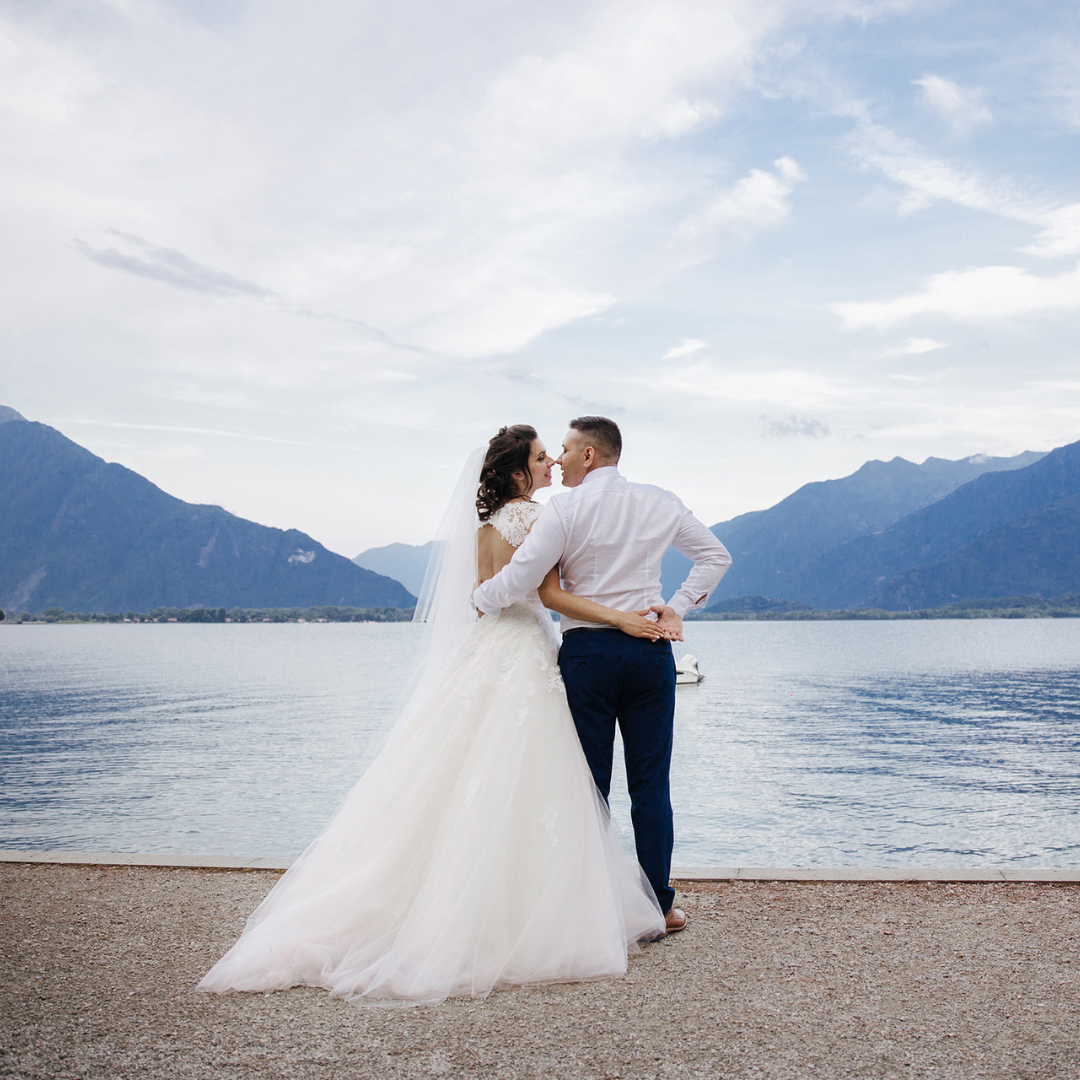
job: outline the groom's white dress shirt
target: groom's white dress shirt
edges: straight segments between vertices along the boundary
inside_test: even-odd
[[[529,592],[538,587],[552,566],[559,565],[563,590],[622,611],[641,610],[663,602],[660,584],[661,560],[670,545],[695,563],[684,584],[668,602],[680,617],[693,607],[705,603],[732,561],[728,552],[706,526],[693,516],[673,493],[654,486],[628,482],[613,465],[590,470],[580,485],[552,497],[510,563],[472,594],[477,610],[492,614],[524,599]],[[580,626],[600,626],[563,617],[562,632]]]

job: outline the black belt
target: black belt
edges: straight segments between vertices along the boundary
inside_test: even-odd
[[[609,632],[622,633],[617,627],[574,627],[563,632],[562,636],[565,637],[574,634],[586,632]]]

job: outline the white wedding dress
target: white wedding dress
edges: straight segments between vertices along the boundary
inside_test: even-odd
[[[614,830],[580,748],[561,679],[550,619],[534,594],[528,600],[474,623],[447,671],[398,722],[384,747],[322,833],[253,913],[241,938],[198,985],[205,991],[264,991],[302,985],[322,987],[342,998],[437,1002],[451,996],[484,995],[498,986],[620,976],[637,941],[662,935],[665,923],[651,888]],[[495,513],[490,521],[514,547],[521,543],[541,507],[511,502]]]

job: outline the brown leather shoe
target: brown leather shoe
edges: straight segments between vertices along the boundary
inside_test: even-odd
[[[665,923],[666,933],[671,933],[683,930],[687,924],[687,915],[680,909],[672,907],[665,917]]]

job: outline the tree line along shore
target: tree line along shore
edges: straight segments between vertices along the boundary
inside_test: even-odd
[[[1080,617],[1080,594],[1046,600],[1038,597],[1012,597],[962,602],[935,608],[900,611],[866,608],[860,609],[816,610],[802,606],[788,610],[744,611],[708,611],[687,614],[686,621],[703,622],[726,621],[873,621],[963,619],[1019,619]]]
[[[287,623],[376,622],[406,622],[412,620],[413,608],[382,607],[362,608],[342,606],[317,606],[302,608],[286,608],[232,609],[205,607],[188,608],[162,607],[143,613],[131,611],[123,614],[113,612],[101,613],[68,612],[56,607],[33,613],[0,613],[0,621],[9,625],[97,623]]]
[[[740,598],[741,602],[730,602],[732,610],[693,611],[687,615],[687,622],[742,621],[882,621],[891,620],[1080,618],[1080,593],[1051,598],[1020,596],[960,602],[936,608],[902,611],[891,611],[876,609],[816,610],[805,604],[761,597]],[[410,622],[413,616],[413,608],[381,607],[313,606],[301,608],[261,608],[255,609],[199,607],[187,608],[163,607],[144,613],[78,613],[56,607],[37,612],[0,612],[0,622],[9,625],[99,623],[275,623]]]

